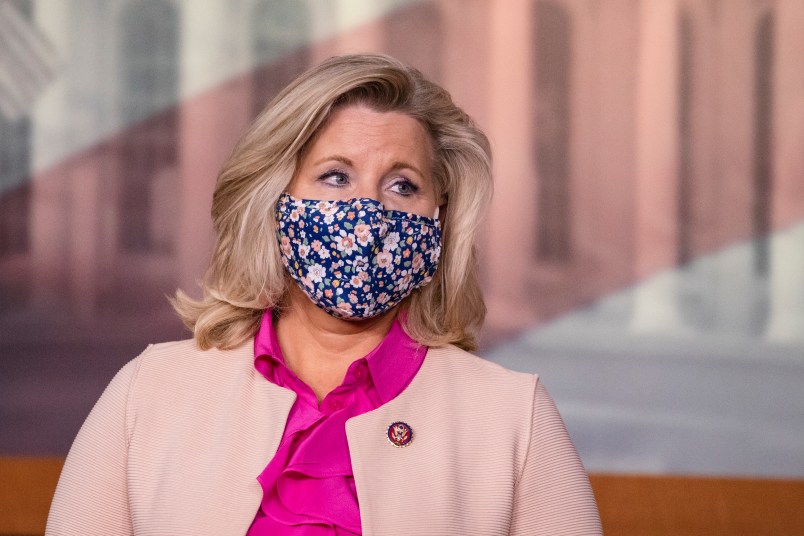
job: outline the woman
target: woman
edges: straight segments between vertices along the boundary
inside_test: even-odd
[[[491,193],[490,150],[486,137],[440,87],[424,79],[419,72],[383,55],[334,57],[300,76],[270,104],[241,140],[220,173],[211,210],[218,238],[200,302],[178,293],[173,305],[194,334],[194,340],[153,345],[118,372],[82,427],[66,461],[50,513],[47,534],[305,534],[599,534],[599,520],[588,480],[550,397],[536,376],[512,372],[470,354],[485,311],[477,280],[472,238]]]

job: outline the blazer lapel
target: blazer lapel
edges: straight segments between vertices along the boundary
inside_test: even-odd
[[[374,410],[349,420],[346,425],[348,441],[359,501],[363,535],[403,535],[432,533],[433,524],[450,523],[450,519],[439,519],[450,512],[435,507],[450,499],[427,484],[434,482],[448,482],[452,454],[450,446],[443,441],[445,428],[450,426],[448,393],[433,386],[439,375],[441,349],[431,348],[414,380],[397,398]],[[404,447],[395,446],[388,438],[388,426],[399,421],[407,424],[412,430],[412,441]]]
[[[249,528],[264,496],[257,477],[274,456],[278,448],[290,410],[296,398],[295,393],[274,384],[264,378],[253,367],[252,345],[245,345],[245,355],[241,355],[242,349],[235,350],[238,359],[242,359],[250,368],[245,372],[247,381],[230,386],[233,390],[243,389],[239,394],[228,392],[220,402],[220,409],[229,415],[221,417],[228,422],[230,437],[217,436],[215,441],[207,443],[209,450],[201,454],[211,467],[194,467],[194,473],[207,471],[208,478],[215,478],[200,489],[215,489],[214,493],[194,494],[194,500],[198,503],[194,510],[201,513],[193,533],[199,534],[243,536]],[[215,356],[221,360],[232,359],[232,355]]]
[[[248,406],[249,409],[243,417],[243,441],[239,442],[236,450],[229,450],[221,455],[240,461],[231,465],[236,474],[230,475],[237,484],[237,493],[220,494],[214,499],[228,504],[225,509],[233,514],[237,513],[238,518],[225,520],[224,526],[208,534],[229,534],[242,536],[251,524],[263,498],[263,489],[256,479],[276,453],[283,434],[288,415],[296,397],[292,391],[279,387],[265,379],[255,371],[254,403]]]

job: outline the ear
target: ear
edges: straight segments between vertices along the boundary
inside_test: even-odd
[[[439,200],[434,218],[442,221],[442,222],[446,220],[447,215],[448,211],[448,205],[447,200],[445,195],[441,200]]]

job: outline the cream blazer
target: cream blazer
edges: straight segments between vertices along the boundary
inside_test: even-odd
[[[597,510],[588,479],[552,401],[535,375],[513,372],[451,346],[430,349],[418,374],[398,397],[379,408],[348,420],[346,428],[364,535],[601,535]],[[256,479],[277,450],[295,394],[266,380],[253,367],[253,341],[231,351],[200,351],[192,340],[154,345],[119,371],[85,421],[68,455],[52,502],[46,535],[245,535],[264,494]],[[386,437],[388,424],[402,420],[413,429],[413,441],[404,448],[395,447]]]

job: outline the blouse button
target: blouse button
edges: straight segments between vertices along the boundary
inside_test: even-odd
[[[340,409],[341,408],[341,404],[339,400],[335,399],[336,400],[331,400],[328,405],[331,410],[336,411]]]
[[[354,372],[354,375],[356,379],[361,380],[365,377],[366,372],[365,371],[365,365],[360,364],[362,365],[358,366]]]

